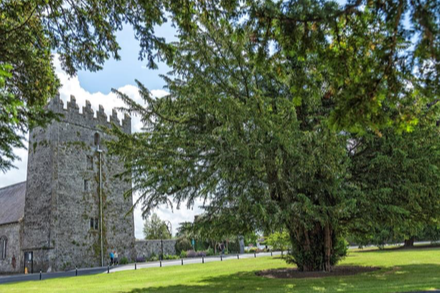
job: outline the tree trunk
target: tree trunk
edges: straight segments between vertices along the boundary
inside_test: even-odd
[[[325,225],[324,232],[324,255],[325,253],[324,261],[325,259],[324,266],[324,270],[327,271],[331,271],[331,258],[332,246],[331,229],[329,224],[328,223]]]
[[[335,253],[334,248],[337,241],[334,231],[329,223],[322,225],[319,223],[315,223],[312,229],[307,229],[304,227],[297,227],[289,232],[292,245],[292,251],[290,255],[291,257],[290,261],[294,263],[298,266],[298,270],[303,271],[324,271],[328,272],[332,270],[332,266],[335,264],[338,257],[334,255]]]
[[[415,236],[410,237],[409,239],[405,239],[404,242],[404,247],[409,248],[409,247],[413,247],[414,246]]]

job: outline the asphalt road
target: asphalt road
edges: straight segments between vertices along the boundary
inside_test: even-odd
[[[178,260],[168,260],[152,262],[148,262],[133,264],[106,267],[88,268],[78,269],[77,272],[78,276],[106,273],[112,273],[121,271],[134,270],[136,265],[136,269],[157,267],[176,266],[182,266],[182,260]],[[189,258],[183,259],[183,265],[223,261],[227,261],[233,259],[253,258],[257,257],[268,256],[272,254],[270,253],[244,254],[234,255],[214,256],[199,258]],[[22,274],[3,276],[0,275],[0,284],[15,282],[30,281],[36,281],[40,280],[40,272],[35,272],[32,274]],[[72,277],[76,276],[76,270],[72,270],[63,272],[41,273],[41,280],[65,277]],[[273,255],[280,255],[280,252],[273,252]]]

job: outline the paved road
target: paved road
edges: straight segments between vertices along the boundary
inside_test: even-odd
[[[221,258],[218,256],[213,256],[201,258],[191,258],[183,259],[183,265],[200,263],[204,262],[204,263],[220,261],[225,261],[239,258],[239,259],[260,257],[265,256],[271,256],[271,253],[257,253],[256,255],[252,254],[240,254],[237,258],[237,255],[225,255]],[[170,266],[175,266],[182,265],[182,260],[166,260],[161,263],[159,262],[154,262],[140,263],[136,264],[137,269],[144,268],[159,267],[162,265],[163,267]],[[121,271],[130,270],[135,270],[135,264],[128,264],[130,265],[119,266],[111,269],[110,273]],[[280,255],[280,252],[273,252],[273,255]]]
[[[135,264],[129,264],[127,265],[122,265],[114,267],[100,267],[94,268],[78,269],[78,276],[106,273],[112,273],[120,271],[135,270]],[[36,280],[40,280],[40,275],[39,273],[38,273],[24,275],[24,274],[6,276],[0,276],[0,284],[15,282],[29,281]],[[219,261],[226,261],[232,259],[238,259],[236,255],[224,255],[222,258],[215,256],[200,258],[188,258],[183,260],[183,265],[199,263],[206,262],[204,263]],[[182,260],[167,260],[162,262],[154,262],[136,263],[136,269],[165,266],[178,266],[182,265]],[[70,270],[72,271],[49,273],[43,273],[41,276],[42,280],[63,277],[72,277],[76,275],[76,270]],[[270,256],[272,253],[257,253],[256,255],[252,254],[240,254],[238,258],[242,259],[245,258],[250,258],[266,256]],[[273,255],[280,255],[280,252],[273,252]]]
[[[40,273],[34,273],[32,274],[21,274],[5,276],[0,276],[0,284],[15,282],[38,280],[40,279]],[[50,273],[42,273],[42,280],[47,279],[76,276],[76,270],[72,270],[70,271]],[[107,267],[99,267],[97,268],[78,269],[78,275],[89,275],[102,273],[107,271]]]

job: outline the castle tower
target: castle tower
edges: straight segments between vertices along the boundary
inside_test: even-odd
[[[54,98],[48,106],[51,110],[64,116],[60,121],[54,121],[45,129],[38,127],[31,131],[29,141],[28,174],[26,190],[22,251],[26,258],[25,265],[33,266],[33,271],[56,271],[80,267],[100,266],[103,256],[104,266],[108,264],[109,251],[118,250],[119,258],[126,257],[131,260],[134,247],[134,223],[133,214],[129,212],[132,206],[132,197],[124,198],[124,193],[131,189],[131,183],[115,178],[115,175],[123,171],[123,164],[117,157],[109,155],[103,142],[110,138],[101,130],[100,126],[110,127],[113,122],[127,133],[131,133],[131,120],[127,114],[121,124],[114,110],[109,121],[101,105],[95,117],[89,101],[80,113],[75,99],[72,95],[65,110],[59,97]]]

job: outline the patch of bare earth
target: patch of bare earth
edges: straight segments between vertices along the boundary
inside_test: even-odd
[[[352,266],[335,266],[331,272],[315,271],[317,272],[303,272],[299,271],[295,268],[276,269],[260,271],[255,274],[258,276],[270,278],[282,278],[280,279],[289,278],[318,278],[334,276],[344,276],[360,274],[361,273],[371,272],[381,269],[378,267]]]

